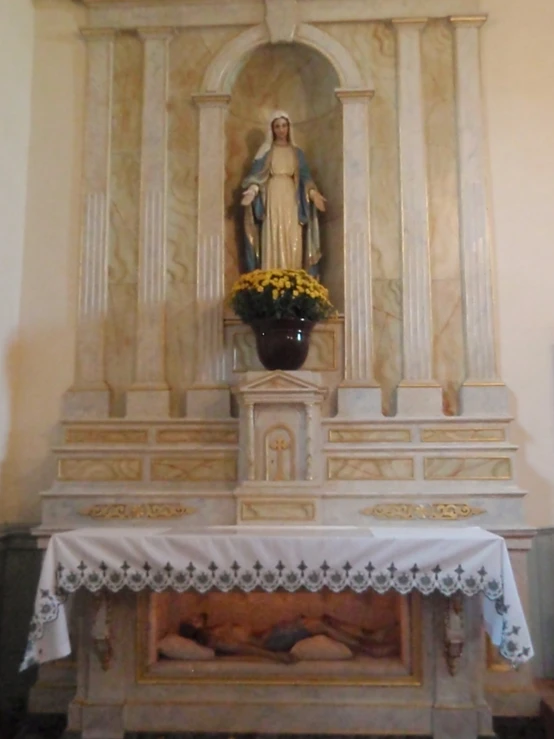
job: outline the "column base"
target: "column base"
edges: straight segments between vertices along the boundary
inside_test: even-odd
[[[382,410],[382,396],[380,387],[376,386],[366,386],[344,385],[338,387],[338,415],[342,417],[357,418],[366,418],[371,419],[383,417]]]
[[[192,388],[187,391],[186,398],[186,416],[192,418],[230,418],[230,391],[228,387],[224,386],[207,386],[200,388]]]
[[[442,389],[440,385],[433,383],[429,383],[411,384],[407,382],[399,385],[397,392],[397,415],[401,416],[414,417],[443,416],[443,408]]]
[[[108,418],[110,410],[110,392],[107,386],[103,385],[96,388],[85,388],[81,389],[77,388],[72,388],[65,393],[62,399],[62,418],[70,420],[95,420]]]
[[[126,394],[126,418],[133,418],[147,419],[154,418],[158,419],[168,418],[170,414],[170,393],[168,389],[160,387],[156,388],[142,387],[137,386],[130,389]]]
[[[433,709],[433,731],[432,735],[433,739],[476,739],[479,735],[478,717],[476,709],[469,709],[450,707],[444,709],[436,708]]]
[[[462,386],[460,390],[460,407],[461,415],[466,416],[482,417],[493,416],[509,416],[509,400],[507,387],[503,383],[466,381]]]

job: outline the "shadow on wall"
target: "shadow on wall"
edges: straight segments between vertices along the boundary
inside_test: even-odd
[[[40,572],[41,556],[29,527],[14,523],[27,515],[21,502],[38,500],[38,492],[51,483],[54,462],[50,454],[38,453],[33,447],[33,440],[23,424],[17,424],[16,418],[23,417],[33,426],[33,416],[28,414],[16,416],[15,405],[33,404],[33,388],[23,388],[28,395],[22,399],[18,394],[22,392],[19,373],[24,346],[19,342],[12,342],[6,354],[5,378],[9,403],[5,404],[5,416],[10,425],[3,459],[0,466],[0,498],[2,502],[0,524],[0,738],[7,739],[14,735],[25,716],[29,691],[36,679],[36,670],[18,671],[25,648],[36,589]],[[25,345],[35,351],[37,343],[52,342],[52,336],[43,334],[36,342],[28,340]],[[53,431],[39,442],[52,446]]]
[[[551,565],[554,560],[554,528],[538,528],[528,560],[529,606],[529,620],[535,653],[532,665],[534,676],[541,678],[554,678],[554,644],[552,637],[554,626],[554,572]],[[518,482],[533,500],[532,526],[551,519],[550,505],[551,493],[551,482],[536,472],[535,468],[529,460],[527,450],[536,440],[518,421],[514,420],[510,427],[510,441],[517,446],[515,477]],[[510,414],[514,419],[518,418],[517,399],[513,392],[510,392]],[[529,499],[525,507],[529,519],[530,507]]]

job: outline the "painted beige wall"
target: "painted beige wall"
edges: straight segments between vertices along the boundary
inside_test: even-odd
[[[8,521],[33,522],[39,519],[39,491],[49,486],[53,473],[50,451],[60,411],[60,397],[71,383],[73,371],[77,262],[83,87],[85,77],[83,47],[77,35],[77,27],[84,22],[79,7],[61,0],[39,0],[34,15],[34,49],[32,75],[23,76],[15,63],[14,85],[32,95],[28,177],[24,245],[22,233],[19,247],[23,257],[21,286],[17,296],[19,303],[19,328],[11,346],[2,335],[3,353],[10,355],[9,406],[0,408],[0,423],[7,424],[9,430],[2,468],[3,517]],[[13,43],[16,49],[25,48],[28,56],[33,48],[31,33]],[[19,201],[14,189],[5,203],[6,210],[17,209]],[[23,110],[13,128],[28,128]],[[26,170],[26,161],[19,160],[13,166],[20,174]],[[21,0],[2,0],[3,4],[15,6],[27,4]],[[10,40],[10,33],[0,21],[1,34]],[[18,282],[18,270],[13,267],[10,281]]]
[[[530,523],[545,525],[554,521],[554,470],[551,460],[554,447],[554,295],[548,270],[554,226],[552,173],[554,169],[554,103],[550,91],[554,70],[554,49],[548,31],[554,21],[554,11],[542,0],[527,0],[524,13],[518,0],[482,0],[491,17],[483,32],[483,69],[491,154],[493,222],[497,248],[499,335],[502,375],[512,391],[513,409],[517,417],[512,436],[521,447],[518,482],[530,491],[528,507]],[[10,329],[4,330],[4,315],[0,320],[0,345],[11,358],[10,372],[0,411],[0,439],[7,439],[2,482],[3,518],[20,522],[39,519],[38,492],[51,484],[52,464],[49,451],[59,415],[60,397],[71,383],[73,368],[81,148],[84,70],[84,52],[76,33],[81,10],[64,0],[41,0],[36,9],[30,154],[24,254],[0,278],[8,284],[9,309],[16,318],[20,298],[20,325],[15,347],[10,348]],[[22,191],[11,187],[2,209],[15,213],[20,202],[20,250],[23,241]],[[13,170],[22,177],[23,160],[16,158],[14,146],[7,146]],[[10,82],[19,93],[30,88],[29,74],[25,77],[18,69],[17,83]],[[20,110],[15,128],[21,138],[30,111]],[[24,52],[30,60],[29,38]],[[1,8],[14,0],[0,0]]]
[[[14,388],[13,382],[16,371],[17,326],[19,321],[24,245],[29,140],[31,120],[31,87],[33,56],[33,9],[31,0],[0,0],[0,96],[2,111],[0,115],[0,460],[5,460],[8,451],[10,428],[13,421]],[[5,466],[0,462],[0,524],[6,517],[7,493],[4,482]]]
[[[554,278],[552,272],[554,256],[554,98],[552,91],[554,76],[554,45],[551,38],[554,25],[554,4],[543,0],[486,0],[483,4],[490,17],[483,31],[483,73],[491,164],[493,226],[496,246],[497,308],[498,313],[501,374],[511,391],[512,409],[517,421],[513,424],[512,438],[520,447],[517,471],[519,484],[530,492],[527,501],[529,523],[542,526],[554,522]]]

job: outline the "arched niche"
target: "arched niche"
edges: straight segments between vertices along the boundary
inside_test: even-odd
[[[314,180],[327,200],[327,211],[320,217],[323,258],[322,263],[322,278],[331,291],[333,301],[341,310],[343,306],[342,254],[343,208],[342,177],[342,114],[341,105],[335,93],[340,81],[336,71],[322,54],[303,44],[264,44],[251,52],[234,79],[225,125],[226,154],[225,165],[225,235],[226,253],[225,276],[227,291],[238,274],[241,231],[241,210],[240,203],[241,183],[257,150],[265,137],[271,112],[278,109],[287,111],[293,120],[295,141],[305,152]]]

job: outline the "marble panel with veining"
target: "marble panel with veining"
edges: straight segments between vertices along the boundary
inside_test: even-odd
[[[410,458],[377,458],[343,457],[328,457],[328,479],[333,480],[410,480],[414,478],[414,460]]]
[[[426,457],[424,461],[424,476],[426,480],[472,480],[476,481],[495,480],[507,480],[512,478],[511,458],[507,457]]]
[[[112,150],[116,152],[140,150],[142,129],[143,67],[143,45],[138,37],[123,35],[116,37],[114,49],[113,76],[113,91],[111,144]]]
[[[464,363],[464,349],[461,286],[459,279],[432,280],[431,286],[433,306],[433,365],[434,377],[441,385],[443,389],[443,410],[448,415],[456,415],[459,411],[459,402],[458,395],[459,389],[465,378]]]
[[[395,391],[401,379],[402,365],[402,299],[401,284],[399,280],[393,280],[375,279],[373,283],[373,295],[374,363],[375,377],[382,390],[382,398],[383,414],[388,415],[395,415]]]
[[[166,327],[166,372],[168,384],[178,394],[193,383],[195,368],[195,344],[197,340],[195,319],[196,299],[196,274],[199,122],[198,109],[192,96],[201,91],[202,79],[209,64],[222,47],[239,34],[241,29],[234,27],[200,29],[182,29],[171,42],[169,50],[168,157],[167,221],[167,288]],[[178,412],[179,398],[172,399],[172,410]]]
[[[237,465],[236,454],[214,457],[203,456],[175,457],[154,457],[151,462],[151,477],[152,481],[195,482],[221,482],[237,480]]]
[[[106,327],[106,379],[114,394],[112,411],[118,415],[123,414],[123,393],[133,381],[136,344],[137,292],[140,190],[140,162],[142,119],[143,47],[139,39],[131,36],[119,36],[115,41],[113,74],[110,177],[108,284],[108,313]]]
[[[432,21],[422,31],[422,82],[424,102],[425,131],[427,151],[429,228],[432,278],[437,279],[454,279],[460,276],[459,244],[456,119],[454,82],[455,78],[453,40],[451,27],[446,21]]]
[[[142,462],[141,458],[125,457],[119,458],[93,458],[63,459],[59,461],[58,472],[58,477],[61,481],[92,482],[140,481],[142,474]]]
[[[366,84],[373,87],[374,93],[370,103],[370,179],[372,262],[373,278],[386,279],[399,278],[401,274],[401,256],[398,145],[398,123],[396,99],[396,43],[394,31],[389,24],[382,23],[330,23],[320,27],[349,50],[366,78]]]

